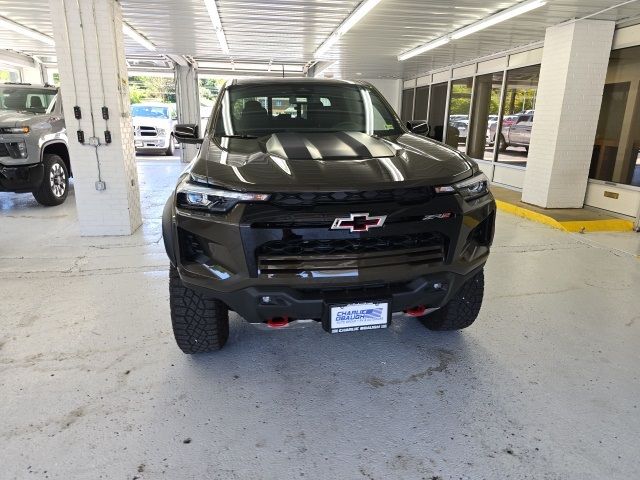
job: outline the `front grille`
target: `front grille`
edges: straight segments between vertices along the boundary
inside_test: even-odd
[[[153,137],[157,136],[157,131],[155,127],[141,126],[140,128],[139,126],[140,136],[146,136]]]
[[[4,143],[0,143],[0,157],[6,157],[10,156],[9,152],[5,144]]]
[[[318,205],[337,204],[356,204],[360,203],[367,204],[371,203],[392,202],[403,204],[421,203],[429,200],[434,197],[433,188],[426,186],[414,188],[402,188],[383,190],[359,191],[352,192],[348,191],[328,192],[293,192],[278,193],[273,195],[270,200],[272,204],[284,207],[306,207]]]
[[[290,274],[300,275],[309,272],[333,271],[338,272],[354,271],[378,267],[388,267],[396,265],[423,265],[443,262],[446,254],[444,237],[438,233],[423,233],[391,236],[385,237],[322,240],[302,240],[298,239],[271,241],[260,246],[257,251],[259,275]]]

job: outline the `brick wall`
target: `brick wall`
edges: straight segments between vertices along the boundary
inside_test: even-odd
[[[112,0],[49,0],[61,83],[61,90],[69,143],[81,235],[130,235],[142,224],[132,125],[129,113],[129,97],[120,5]],[[87,141],[92,136],[98,137],[103,145],[97,148],[80,144],[75,137],[78,129],[83,130]],[[106,183],[106,191],[96,191],[95,186],[98,175],[98,158],[102,180]],[[83,118],[77,121],[72,114],[74,105],[80,106]],[[108,107],[110,116],[108,122],[102,119],[101,109],[104,105]],[[103,132],[108,128],[112,136],[112,143],[106,146]]]
[[[529,154],[522,196],[522,201],[547,208],[579,208],[583,206],[591,157],[614,30],[614,22],[606,21],[586,20],[570,24],[560,25],[548,28],[546,32]]]

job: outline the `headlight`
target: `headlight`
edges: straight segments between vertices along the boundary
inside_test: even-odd
[[[269,200],[270,194],[240,192],[220,189],[193,183],[185,182],[178,187],[176,193],[178,208],[205,212],[220,213],[227,212],[240,202],[263,202]]]
[[[30,127],[26,126],[24,127],[8,127],[2,128],[0,129],[0,133],[11,134],[28,134],[30,131]]]
[[[489,179],[482,173],[480,173],[468,179],[452,185],[435,187],[436,193],[441,194],[458,192],[465,200],[469,201],[485,195],[489,192]]]
[[[164,136],[166,134],[166,130],[161,128],[157,128],[157,135],[160,136]]]

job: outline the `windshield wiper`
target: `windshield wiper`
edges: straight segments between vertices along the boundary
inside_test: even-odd
[[[259,137],[252,135],[241,134],[237,134],[235,135],[219,135],[219,137],[223,138],[227,138],[246,139],[255,139],[259,138]]]

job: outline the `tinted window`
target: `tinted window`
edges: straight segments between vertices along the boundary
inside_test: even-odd
[[[315,83],[278,83],[273,84],[233,85],[227,88],[222,103],[222,109],[215,128],[215,135],[238,135],[261,136],[281,132],[313,132],[354,131],[384,135],[397,134],[402,132],[394,115],[377,93],[363,86],[346,84],[342,85]]]
[[[131,117],[137,117],[160,118],[166,119],[170,118],[169,115],[169,108],[162,106],[140,105],[135,105],[131,107]]]
[[[26,88],[18,86],[0,86],[0,110],[6,110],[28,112],[36,114],[40,114],[45,113],[54,99],[57,93],[55,90],[45,89]]]

